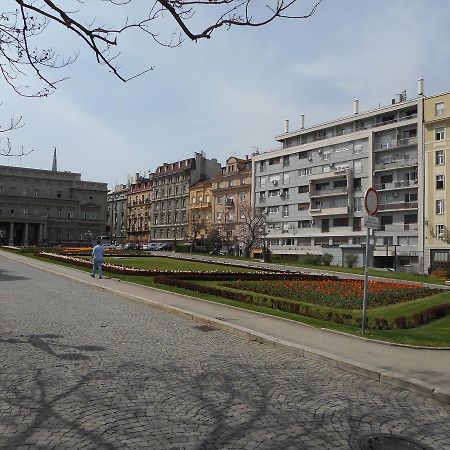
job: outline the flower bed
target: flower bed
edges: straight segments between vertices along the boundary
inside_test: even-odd
[[[363,280],[344,280],[336,279],[331,281],[315,280],[293,280],[288,282],[278,281],[270,281],[263,283],[248,281],[237,281],[233,283],[227,283],[226,286],[236,289],[245,290],[267,295],[281,297],[291,300],[322,305],[342,309],[356,309],[361,307],[363,295]],[[410,284],[390,282],[369,281],[367,303],[369,307],[374,308],[425,297],[438,293],[441,290],[426,288],[419,284]]]

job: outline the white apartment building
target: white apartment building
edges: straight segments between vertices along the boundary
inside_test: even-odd
[[[392,104],[367,112],[359,112],[359,102],[355,99],[353,115],[306,128],[302,116],[299,129],[291,131],[286,120],[285,132],[274,139],[281,143],[281,148],[253,156],[253,172],[252,185],[254,206],[265,210],[269,232],[267,236],[271,251],[276,254],[333,254],[333,264],[344,265],[347,253],[358,255],[357,265],[362,266],[367,231],[363,226],[365,190],[372,185],[378,190],[380,197],[379,217],[382,228],[375,233],[371,262],[374,266],[419,271],[425,270],[423,230],[424,218],[424,157],[422,133],[423,113],[423,82],[419,80],[419,98],[406,101],[406,92],[392,100]]]

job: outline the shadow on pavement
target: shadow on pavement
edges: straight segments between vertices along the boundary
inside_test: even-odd
[[[27,280],[31,278],[28,277],[26,277],[19,275],[14,275],[4,269],[0,268],[0,282],[5,281]]]

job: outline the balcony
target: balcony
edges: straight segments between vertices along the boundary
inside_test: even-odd
[[[413,167],[418,165],[418,163],[417,158],[412,158],[410,159],[399,159],[384,163],[378,163],[374,164],[374,171],[389,170],[397,168],[406,167]]]
[[[391,210],[395,211],[396,210],[413,209],[417,209],[418,207],[418,203],[416,202],[397,202],[399,203],[394,203],[380,204],[379,206],[379,210],[388,211],[386,210]]]
[[[309,179],[312,183],[312,181],[341,177],[346,177],[349,172],[350,174],[351,170],[352,169],[346,168],[348,169],[333,169],[331,166],[330,172],[326,172],[319,174],[310,176]]]
[[[417,145],[417,138],[406,138],[404,139],[400,139],[381,144],[375,144],[375,152],[379,152],[396,148],[399,148],[413,145]]]
[[[346,195],[350,192],[349,191],[348,187],[336,187],[338,188],[316,190],[310,191],[310,198],[316,197],[333,196]]]
[[[418,180],[399,180],[401,181],[397,181],[388,183],[375,184],[374,187],[378,190],[390,190],[397,189],[410,188],[414,188],[418,186]]]
[[[418,224],[416,223],[406,224],[408,223],[396,223],[398,224],[394,224],[380,225],[380,231],[391,232],[412,231],[418,231]]]
[[[334,207],[319,207],[311,206],[310,210],[310,214],[315,217],[322,216],[327,216],[344,214],[348,214],[349,212],[349,208],[348,206]]]

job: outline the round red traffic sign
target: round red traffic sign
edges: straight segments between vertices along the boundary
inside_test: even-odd
[[[373,216],[377,213],[379,205],[379,195],[376,189],[372,187],[369,187],[366,191],[364,199],[364,204],[366,211],[369,216]]]

